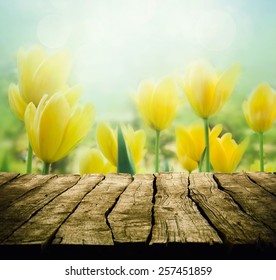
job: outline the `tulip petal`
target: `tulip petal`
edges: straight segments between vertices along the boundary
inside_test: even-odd
[[[100,152],[96,149],[92,149],[87,151],[82,155],[82,156],[80,160],[80,173],[81,175],[85,174],[96,173],[103,173],[105,168],[104,158]]]
[[[231,160],[231,170],[228,171],[230,172],[234,172],[236,169],[238,165],[241,160],[244,153],[248,145],[249,141],[249,139],[247,138],[243,140],[234,151]]]
[[[190,148],[189,147],[193,145],[193,143],[191,139],[187,128],[183,126],[180,126],[176,128],[176,151],[179,157],[190,154],[189,151]]]
[[[212,110],[212,114],[214,114],[221,110],[222,107],[229,98],[229,97],[234,89],[236,83],[240,74],[241,70],[241,69],[240,65],[237,65],[237,64],[232,66],[222,74],[217,83],[215,90],[215,94],[216,98],[214,104],[213,102]]]
[[[116,138],[117,140],[117,135],[115,135],[115,132],[108,126],[102,123],[98,125],[98,126],[96,134],[97,142],[101,151],[107,160],[108,159],[113,166],[117,166],[117,150],[118,148]]]
[[[176,112],[178,104],[178,91],[175,83],[173,79],[169,76],[160,80],[156,87],[155,91],[154,91],[152,103],[151,110],[152,121],[156,130],[161,131],[169,127],[176,116]]]
[[[243,102],[243,109],[246,120],[248,124],[254,131],[259,132],[264,132],[270,129],[273,124],[276,117],[276,96],[272,88],[267,84],[260,84],[252,93],[248,101]]]
[[[65,129],[62,141],[60,146],[53,157],[54,161],[57,161],[64,157],[86,136],[91,128],[94,118],[94,109],[89,103],[82,108],[78,108],[72,113]]]
[[[203,152],[206,145],[205,144],[205,138],[204,129],[203,125],[201,125],[197,124],[197,125],[190,126],[189,131],[189,133],[193,143],[191,144],[192,146],[188,155],[197,162],[199,162],[201,158]]]
[[[28,102],[32,102],[28,95],[31,91],[32,85],[32,78],[33,74],[40,65],[45,59],[46,58],[46,54],[44,50],[42,48],[38,47],[33,47],[29,52],[25,52],[21,49],[18,53],[17,60],[19,76],[19,87],[23,98],[25,102],[30,103]]]
[[[48,94],[50,96],[59,91],[64,89],[66,82],[69,76],[71,65],[70,55],[66,52],[60,52],[50,56],[42,62],[34,73],[32,77],[32,87],[31,92],[28,93],[28,101],[32,101],[36,106],[44,94]]]
[[[154,125],[152,119],[151,110],[153,94],[155,86],[154,85],[151,81],[144,81],[142,82],[141,82],[138,88],[138,93],[135,99],[136,103],[137,106],[144,120],[149,127],[154,128]]]
[[[126,143],[127,143],[131,153],[133,159],[135,164],[135,167],[142,159],[144,154],[144,150],[146,139],[145,131],[141,130],[134,131],[132,127],[130,126],[122,126],[122,129]]]
[[[39,110],[40,105],[37,110],[40,117],[39,123],[38,123],[36,128],[39,133],[39,142],[41,157],[42,160],[49,163],[56,161],[55,155],[57,152],[61,144],[64,137],[64,133],[67,126],[68,121],[70,117],[70,107],[65,97],[61,94],[56,94],[49,98],[45,104],[45,106],[40,113]]]
[[[218,137],[221,132],[223,128],[222,124],[217,124],[219,125],[214,126],[210,132],[210,139]]]
[[[230,173],[235,171],[248,145],[248,140],[247,138],[238,145],[232,137],[231,133],[226,133],[220,138],[214,138],[212,143],[211,150],[211,162],[215,172],[221,172]]]
[[[179,160],[183,168],[189,172],[191,172],[197,169],[198,167],[198,163],[187,156],[182,156],[184,157],[180,157]]]
[[[221,143],[221,142],[220,138],[217,138],[213,140],[213,145],[209,148],[211,148],[210,158],[212,166],[215,172],[226,172],[227,169],[228,171],[228,166],[227,155]]]
[[[14,84],[11,84],[9,87],[8,93],[9,103],[12,110],[15,114],[20,120],[24,121],[24,116],[27,105],[27,104],[22,98],[20,94],[18,86]]]
[[[216,97],[214,93],[216,83],[218,78],[216,73],[212,66],[208,63],[204,61],[197,61],[192,63],[187,67],[185,75],[184,88],[188,99],[190,103],[196,114],[203,118],[206,118],[213,114],[212,109]]]
[[[33,103],[29,103],[25,110],[24,119],[26,128],[28,135],[29,141],[33,150],[34,153],[40,158],[41,158],[39,145],[38,140],[37,130],[35,125],[35,121],[36,113],[37,110],[34,104]]]
[[[221,138],[221,144],[223,147],[225,151],[230,152],[236,150],[238,146],[236,142],[232,139],[232,134],[230,133],[225,133]]]
[[[77,86],[71,87],[64,91],[63,93],[65,96],[68,102],[71,107],[74,107],[79,100],[81,96],[82,91],[82,87],[78,85]]]
[[[147,125],[155,130],[160,131],[165,129],[170,126],[172,122],[175,117],[178,104],[178,93],[176,84],[173,78],[168,76],[159,81],[156,87],[151,81],[145,81],[140,84],[138,90],[138,94],[136,98],[136,104]]]

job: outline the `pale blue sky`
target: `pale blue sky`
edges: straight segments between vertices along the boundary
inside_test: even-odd
[[[128,105],[130,101],[129,94],[134,91],[141,80],[150,78],[157,79],[164,75],[177,72],[183,73],[187,64],[195,59],[204,58],[209,60],[217,67],[223,70],[233,63],[240,63],[243,67],[243,73],[237,90],[238,94],[247,95],[260,82],[267,81],[276,88],[276,12],[275,1],[239,0],[232,1],[206,0],[93,0],[43,0],[24,1],[20,0],[8,1],[0,0],[0,68],[4,76],[11,71],[15,71],[15,63],[16,51],[22,47],[27,48],[34,44],[41,44],[50,51],[60,48],[69,48],[75,59],[74,72],[71,79],[84,85],[85,97],[95,104],[99,118],[107,118],[116,115],[132,116]]]

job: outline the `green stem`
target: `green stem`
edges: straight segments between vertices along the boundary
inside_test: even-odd
[[[31,146],[29,142],[28,147],[27,162],[27,164],[26,173],[29,174],[32,172],[32,161],[33,151]]]
[[[263,143],[264,141],[263,132],[259,132],[259,148],[260,164],[260,171],[263,172],[264,172],[264,154]]]
[[[206,150],[206,172],[210,172],[210,152],[209,135],[209,119],[207,118],[205,118],[203,119],[204,123],[205,136]]]
[[[51,163],[43,162],[43,166],[42,173],[44,175],[49,174],[50,164]]]
[[[156,130],[156,134],[155,149],[155,172],[159,172],[159,153],[160,137],[160,131]]]

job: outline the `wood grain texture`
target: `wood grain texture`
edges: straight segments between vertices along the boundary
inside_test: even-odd
[[[61,252],[67,252],[62,248],[84,248],[84,250],[99,252],[104,248],[115,254],[122,249],[126,252],[132,248],[135,256],[137,250],[159,254],[166,248],[176,249],[195,250],[200,247],[212,251],[216,248],[224,252],[234,248],[253,248],[261,257],[263,252],[276,255],[276,218],[275,173],[244,173],[228,174],[194,173],[189,176],[183,173],[138,174],[133,177],[128,174],[110,174],[105,177],[99,174],[89,175],[82,177],[78,175],[24,175],[20,176],[16,173],[0,173],[0,227],[0,253],[4,256],[12,248],[16,251],[19,244],[24,252],[33,246],[39,251],[44,248],[43,252],[57,249]],[[238,250],[235,256],[239,256]]]
[[[78,244],[101,245],[112,245],[114,244],[111,230],[107,222],[106,217],[115,205],[117,200],[122,193],[132,181],[132,177],[128,174],[108,174],[105,180],[98,184],[92,191],[87,194],[69,218],[61,226],[56,235],[54,242],[56,244]]]
[[[0,172],[0,187],[6,183],[17,177],[20,174],[12,172],[7,173],[9,172]]]
[[[28,192],[36,188],[41,186],[50,179],[56,176],[54,175],[43,175],[25,174],[14,179],[7,184],[2,185],[0,189],[0,210],[2,210],[6,208],[16,201],[18,199]]]
[[[108,221],[112,230],[115,242],[124,243],[131,242],[135,243],[139,242],[146,243],[150,233],[151,232],[152,222],[153,192],[153,186],[154,176],[151,174],[145,175],[139,174],[134,176],[134,180],[123,193],[110,214],[108,216]]]
[[[0,210],[0,243],[6,239],[16,230],[30,219],[35,213],[43,208],[47,204],[63,192],[77,183],[80,177],[76,175],[63,175],[61,176],[56,176],[49,180],[44,184],[39,186],[28,192],[19,199],[17,200],[7,208]]]
[[[214,227],[219,231],[220,235],[223,239],[224,243],[235,245],[238,244],[258,244],[261,242],[275,244],[276,238],[275,233],[271,230],[263,226],[263,224],[251,218],[248,214],[244,213],[231,197],[229,194],[219,189],[213,178],[213,175],[209,173],[190,174],[190,193],[192,198],[199,206],[208,218]]]
[[[216,174],[214,175],[217,180],[219,184],[240,206],[244,211],[254,219],[264,224],[274,231],[276,235],[276,197],[259,186],[251,181],[245,173],[238,173],[236,174]]]
[[[156,186],[157,192],[155,196],[154,215],[154,224],[152,232],[152,237],[150,244],[183,243],[192,243],[196,242],[201,243],[207,243],[209,244],[222,242],[216,232],[202,216],[198,210],[196,205],[188,196],[188,178],[186,174],[182,173],[161,173],[157,175],[156,182]]]
[[[58,229],[61,225],[71,214],[84,197],[105,177],[102,175],[87,175],[82,178],[74,185],[70,188],[65,191],[55,198],[34,215],[11,235],[9,237],[3,244],[38,244],[43,245],[49,243]]]
[[[256,173],[251,172],[247,172],[248,177],[254,182],[255,182],[264,189],[272,194],[276,196],[276,175],[273,173],[256,172]]]

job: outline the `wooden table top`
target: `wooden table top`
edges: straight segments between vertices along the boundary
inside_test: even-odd
[[[22,175],[15,173],[0,173],[0,255],[2,259],[46,258],[55,259],[61,258],[84,259],[143,258],[167,259],[171,258],[244,259],[276,258],[276,175],[272,173],[248,173],[242,172],[233,174],[211,173],[196,173],[189,175],[181,173],[138,174],[134,176],[127,174],[108,174],[106,177],[100,174],[92,174],[81,177],[77,175]]]

